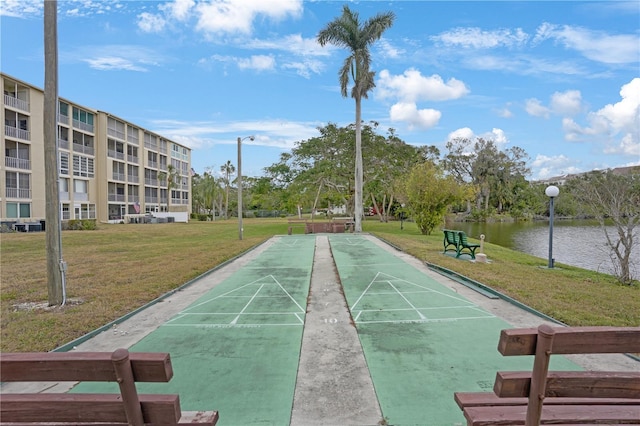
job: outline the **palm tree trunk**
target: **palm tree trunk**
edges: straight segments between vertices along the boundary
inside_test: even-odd
[[[362,189],[363,185],[363,169],[361,138],[361,97],[358,93],[355,98],[356,104],[356,115],[355,119],[356,121],[355,162],[355,206],[354,210],[355,218],[355,227],[354,231],[358,233],[362,232],[363,204],[363,193]]]

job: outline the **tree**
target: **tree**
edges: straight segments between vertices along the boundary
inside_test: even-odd
[[[458,184],[452,176],[446,176],[441,168],[432,162],[424,162],[413,167],[409,175],[399,183],[403,190],[402,200],[406,203],[406,208],[423,234],[428,236],[435,227],[443,223],[444,217],[450,205],[460,202],[464,197],[464,186]]]
[[[616,276],[621,283],[630,285],[633,281],[632,266],[631,257],[633,249],[640,243],[637,229],[640,228],[640,170],[634,174],[624,175],[615,174],[611,171],[602,172],[598,171],[589,173],[570,182],[570,189],[573,194],[599,222],[605,234]],[[607,227],[607,223],[613,223],[614,233]]]
[[[235,167],[229,159],[225,164],[220,167],[221,170],[224,174],[225,178],[224,178],[226,193],[225,202],[224,215],[225,219],[228,219],[229,201],[230,180],[230,176],[236,171]]]
[[[363,202],[363,170],[361,140],[361,106],[362,98],[367,98],[369,91],[375,87],[374,78],[376,72],[370,71],[371,58],[369,49],[372,44],[380,38],[385,30],[392,26],[395,16],[392,12],[381,13],[361,24],[358,13],[352,12],[349,7],[345,5],[341,16],[331,22],[318,33],[317,40],[321,46],[331,44],[348,49],[351,53],[345,60],[339,72],[339,78],[342,96],[347,98],[347,88],[349,81],[353,81],[351,96],[355,101],[355,124],[356,128],[355,143],[355,195],[355,232],[362,232]]]

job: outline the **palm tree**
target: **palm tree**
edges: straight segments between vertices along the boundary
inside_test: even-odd
[[[225,175],[226,194],[225,205],[225,219],[228,219],[228,205],[229,199],[230,179],[230,175],[235,172],[235,167],[229,159],[225,164],[221,166],[221,170]]]
[[[342,97],[347,97],[347,88],[349,81],[353,80],[353,87],[351,91],[351,97],[355,99],[356,109],[355,119],[356,133],[355,172],[355,203],[354,207],[355,221],[355,232],[362,232],[363,202],[363,175],[361,139],[361,104],[362,98],[368,98],[368,92],[375,87],[374,78],[376,72],[370,71],[371,56],[369,49],[372,44],[380,38],[385,30],[392,26],[395,16],[393,12],[380,13],[361,24],[358,13],[351,12],[349,7],[345,5],[341,16],[337,18],[320,31],[317,37],[318,43],[322,46],[329,44],[349,49],[350,53],[339,72],[339,77]]]

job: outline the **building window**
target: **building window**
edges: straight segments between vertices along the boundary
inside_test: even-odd
[[[73,126],[79,129],[87,131],[93,133],[94,125],[94,115],[91,113],[76,107],[72,107],[73,119]]]
[[[95,204],[82,203],[75,205],[74,211],[75,209],[75,219],[96,219],[95,208]]]
[[[83,156],[75,155],[73,157],[73,172],[74,176],[77,176],[93,178],[94,176],[94,160],[95,159]]]
[[[31,210],[31,203],[6,203],[6,218],[30,218],[31,216],[30,210]]]
[[[121,140],[125,140],[125,126],[124,122],[118,120],[112,117],[108,117],[107,130],[108,135],[121,139]]]
[[[62,204],[61,207],[61,219],[64,220],[68,220],[71,218],[70,215],[70,205],[68,204]]]
[[[156,150],[158,149],[157,138],[156,136],[145,132],[144,135],[144,144],[146,148]]]
[[[127,125],[127,141],[128,141],[137,145],[138,145],[139,141],[139,129],[134,127],[130,125]]]
[[[60,174],[65,175],[69,175],[69,155],[68,153],[60,152],[59,156],[60,158]]]

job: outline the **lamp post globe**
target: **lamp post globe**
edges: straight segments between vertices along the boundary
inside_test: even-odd
[[[553,185],[549,185],[545,190],[545,194],[550,198],[549,211],[549,243],[548,264],[548,268],[551,269],[554,267],[553,250],[552,248],[553,244],[553,231],[554,209],[554,200],[559,194],[559,188]]]

